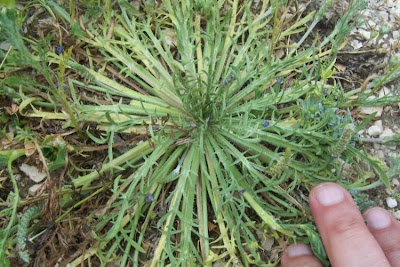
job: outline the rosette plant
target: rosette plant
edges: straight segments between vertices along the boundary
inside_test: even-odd
[[[310,244],[317,255],[325,262],[325,252],[312,220],[305,195],[312,186],[322,181],[336,181],[356,193],[389,182],[381,164],[354,146],[358,132],[371,118],[360,124],[352,121],[348,108],[359,105],[390,79],[390,75],[377,80],[373,89],[367,92],[358,88],[346,93],[335,77],[337,52],[344,48],[348,34],[364,2],[359,0],[352,1],[328,35],[318,35],[316,26],[332,3],[328,1],[316,12],[304,13],[294,1],[184,0],[145,1],[140,5],[122,1],[100,1],[101,9],[92,1],[84,8],[73,1],[64,6],[51,1],[30,1],[42,6],[58,25],[70,30],[68,36],[61,39],[59,32],[40,38],[21,37],[19,19],[24,13],[13,8],[3,8],[1,18],[2,38],[9,38],[12,45],[7,54],[3,53],[3,71],[6,75],[2,85],[2,91],[15,96],[13,100],[19,107],[18,113],[24,118],[62,124],[59,132],[70,131],[60,142],[64,155],[60,164],[66,168],[63,183],[53,192],[61,208],[53,223],[69,220],[71,227],[78,225],[77,216],[89,229],[85,238],[92,240],[82,249],[75,251],[69,262],[73,267],[85,261],[106,265],[116,261],[121,266],[211,266],[219,262],[233,266],[271,266],[278,263],[279,258],[271,256],[287,242],[303,241]],[[28,217],[10,219],[2,243],[3,247],[10,247],[9,238],[17,234],[14,225],[35,218],[31,209]],[[36,70],[40,79],[22,71],[31,84],[15,78],[10,70],[15,67],[12,60]],[[17,236],[24,239],[29,233],[31,242],[50,231],[38,227]],[[17,214],[19,194],[13,194],[14,201],[2,214]],[[2,153],[3,161],[8,163],[10,176],[14,179],[12,160],[25,154],[14,156]],[[106,147],[106,153],[99,153],[100,149],[82,150],[78,144]],[[83,156],[97,159],[96,167],[85,165]],[[135,137],[124,143],[124,151],[118,143],[121,136]],[[44,137],[35,136],[39,148],[45,142]],[[70,45],[54,41],[57,37],[64,41],[69,37]],[[80,191],[81,199],[72,198],[73,192]],[[85,206],[85,216],[76,212]],[[96,206],[86,205],[99,198]],[[29,262],[27,253],[20,256]],[[18,242],[23,253],[26,246]],[[266,247],[272,241],[273,249]],[[15,180],[14,191],[19,188]]]

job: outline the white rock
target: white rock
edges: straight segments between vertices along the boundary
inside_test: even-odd
[[[374,125],[375,125],[379,127],[383,128],[382,124],[382,120],[379,120],[375,121]]]
[[[382,150],[378,150],[377,153],[377,157],[382,160],[384,160],[385,156],[384,152]]]
[[[37,167],[28,165],[26,164],[22,164],[19,168],[32,180],[37,183],[41,182],[47,176],[46,174],[39,171]]]
[[[394,213],[394,217],[398,220],[400,220],[400,210],[399,210],[395,212]]]
[[[400,31],[398,30],[396,31],[394,31],[392,32],[393,38],[397,40],[400,39]]]
[[[370,127],[369,127],[367,131],[368,135],[373,136],[377,136],[381,134],[382,133],[382,129],[379,127],[375,125],[374,125]]]
[[[368,135],[373,136],[379,136],[383,131],[382,122],[383,121],[379,120],[375,122],[375,124],[370,127],[369,127],[367,131]]]
[[[393,208],[397,207],[398,203],[396,199],[392,197],[387,197],[386,200],[387,205],[389,208]]]
[[[359,31],[358,31],[361,37],[365,39],[365,40],[369,40],[371,37],[371,32],[364,29],[359,29]]]
[[[351,39],[350,44],[353,48],[354,49],[356,50],[362,48],[360,47],[364,47],[363,46],[362,42],[361,42],[357,40],[352,40]]]
[[[383,132],[380,134],[380,138],[389,138],[395,135],[395,133],[389,128],[385,128]]]
[[[395,1],[392,0],[387,0],[385,1],[387,6],[390,7],[394,7],[398,4],[394,3]]]
[[[391,9],[391,10],[390,14],[396,18],[399,18],[400,16],[400,9],[397,3],[397,7]]]
[[[36,193],[40,190],[38,189],[41,189],[43,185],[43,183],[39,184],[35,184],[28,189],[29,194],[33,196],[37,194]]]
[[[391,106],[387,106],[384,108],[384,112],[388,113],[392,111],[392,107]]]
[[[400,181],[396,178],[395,178],[391,180],[391,185],[394,187],[398,187],[400,185]]]
[[[389,15],[387,11],[377,11],[375,15],[379,18],[384,22],[387,22],[389,19]]]
[[[375,29],[377,27],[377,23],[375,21],[371,20],[370,21],[369,19],[368,24],[372,29]]]

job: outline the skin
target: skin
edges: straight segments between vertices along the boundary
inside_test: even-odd
[[[332,266],[335,267],[349,266],[356,267],[400,267],[400,225],[394,217],[386,210],[379,208],[372,208],[361,214],[358,209],[351,196],[347,191],[338,185],[333,183],[323,183],[313,188],[310,193],[309,200],[313,216],[320,234]],[[313,254],[309,246],[301,243],[290,245],[283,253],[281,263],[283,267],[295,267],[299,266],[318,267],[323,266],[320,262]],[[325,196],[329,196],[331,200],[320,200]]]

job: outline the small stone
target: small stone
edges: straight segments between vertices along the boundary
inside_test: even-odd
[[[392,112],[392,107],[391,106],[387,106],[384,108],[384,112],[389,113],[391,110]]]
[[[43,179],[47,177],[47,174],[39,171],[37,167],[35,166],[31,166],[23,163],[20,167],[20,170],[26,174],[30,179],[37,183],[41,182]]]
[[[383,131],[382,124],[376,124],[375,122],[375,124],[370,127],[369,127],[367,131],[368,135],[373,136],[379,136]]]
[[[400,39],[400,31],[393,31],[392,34],[393,38],[397,40]]]
[[[393,2],[395,1],[391,0],[386,0],[386,5],[389,7],[396,7],[397,4]]]
[[[377,153],[377,157],[382,160],[384,160],[385,156],[384,152],[382,150],[378,150]]]
[[[397,211],[393,213],[394,217],[398,220],[400,220],[400,210]]]
[[[371,38],[371,32],[364,29],[359,29],[359,31],[358,31],[360,35],[363,39],[368,40]]]
[[[393,208],[397,207],[398,203],[396,199],[392,197],[387,197],[386,200],[387,205],[389,208]]]
[[[10,43],[3,41],[5,42],[0,43],[0,49],[6,51],[10,49],[11,45]]]
[[[264,252],[265,251],[271,251],[273,245],[275,241],[275,239],[271,237],[270,237],[266,238],[266,239],[263,245]]]
[[[43,183],[39,184],[35,184],[31,186],[28,190],[28,192],[31,196],[35,196],[39,190],[43,187]]]
[[[356,50],[362,48],[360,47],[364,47],[363,46],[362,42],[361,42],[357,40],[353,40],[349,42],[351,43],[350,44],[353,48],[354,49]]]
[[[391,180],[391,185],[394,187],[398,187],[400,185],[400,181],[396,178],[395,178]]]
[[[381,145],[378,143],[373,143],[373,146],[375,150],[380,150],[381,149]]]
[[[154,196],[150,193],[146,195],[145,200],[146,203],[150,203],[154,201]]]
[[[380,134],[380,138],[389,138],[394,136],[396,134],[389,128],[385,128],[383,132]]]

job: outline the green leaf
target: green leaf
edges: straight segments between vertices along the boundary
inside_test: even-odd
[[[399,177],[400,173],[400,156],[396,156],[398,157],[392,157],[391,160],[390,167],[388,173],[388,177],[391,179],[396,178],[396,176]]]
[[[85,32],[81,30],[81,29],[78,23],[76,22],[74,22],[70,30],[70,32],[73,36],[74,35],[78,37],[83,37],[85,36]]]

